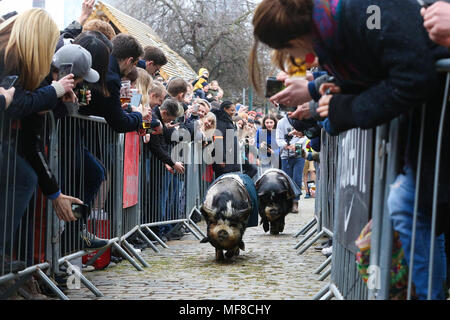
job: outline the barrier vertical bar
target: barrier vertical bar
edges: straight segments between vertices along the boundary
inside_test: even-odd
[[[442,145],[443,137],[443,133],[445,125],[445,119],[447,106],[448,102],[450,82],[450,70],[447,66],[447,73],[445,90],[444,99],[442,107],[441,115],[438,134],[436,160],[434,182],[433,196],[432,215],[431,243],[430,254],[429,270],[428,287],[428,300],[432,300],[432,288],[433,284],[432,281],[433,277],[434,257],[435,248],[437,215],[439,184],[439,179],[441,159]]]
[[[122,222],[123,216],[123,185],[124,147],[124,141],[125,137],[124,134],[118,134],[116,138],[115,151],[115,170],[114,193],[115,197],[114,198],[113,208],[114,208],[113,220],[114,230],[114,236],[117,237],[123,235],[123,226]]]
[[[388,300],[390,295],[391,266],[392,262],[393,236],[393,228],[387,201],[390,193],[390,186],[394,183],[398,171],[399,155],[397,151],[399,144],[399,125],[400,119],[397,118],[391,121],[389,131],[389,141],[386,147],[387,150],[388,160],[385,181],[383,211],[382,217],[381,234],[383,235],[380,242],[381,250],[379,259],[380,267],[380,290],[377,299],[380,300]]]
[[[386,142],[388,126],[384,125],[376,128],[376,134],[374,166],[372,200],[372,227],[370,251],[370,266],[380,266],[380,255],[381,249],[380,249],[382,233],[382,222],[384,206],[379,205],[384,203],[385,173],[385,164]],[[380,288],[373,288],[369,288],[369,300],[377,299],[377,293]]]

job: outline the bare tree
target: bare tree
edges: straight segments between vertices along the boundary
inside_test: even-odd
[[[179,53],[196,71],[205,66],[210,72],[210,80],[218,80],[228,99],[239,100],[242,96],[242,88],[249,88],[248,73],[248,55],[253,42],[253,32],[251,21],[256,4],[251,0],[138,0],[134,1],[122,0],[111,0],[110,3],[126,13],[147,24],[175,51]]]

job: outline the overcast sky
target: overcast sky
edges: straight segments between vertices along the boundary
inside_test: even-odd
[[[46,9],[51,15],[58,25],[61,30],[65,28],[69,23],[78,18],[81,12],[81,4],[83,0],[46,0]],[[3,15],[7,13],[12,11],[16,11],[20,13],[28,9],[32,8],[33,0],[0,0],[0,15]],[[103,0],[103,2],[107,3],[111,2],[108,0]]]

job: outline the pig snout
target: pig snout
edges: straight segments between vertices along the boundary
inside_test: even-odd
[[[223,229],[218,232],[218,239],[220,242],[225,241],[229,238],[229,234],[225,229],[224,231]]]

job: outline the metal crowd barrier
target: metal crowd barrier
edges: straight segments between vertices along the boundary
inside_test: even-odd
[[[50,211],[48,203],[43,196],[37,185],[37,177],[34,171],[24,158],[23,149],[18,146],[23,139],[19,134],[20,125],[18,121],[9,120],[5,113],[0,113],[0,244],[0,285],[3,289],[0,295],[0,299],[5,299],[16,292],[28,280],[35,274],[48,284],[52,286],[52,282],[42,270],[50,269],[49,257],[51,257],[51,248],[52,238],[51,219],[47,219]],[[43,137],[48,137],[50,131],[54,129],[54,119],[48,116],[44,118],[46,131]],[[13,261],[21,261],[21,265],[13,264]]]
[[[391,298],[391,281],[394,235],[391,217],[387,205],[390,188],[398,174],[401,161],[398,151],[400,144],[405,142],[399,140],[402,120],[403,116],[376,128],[374,133],[367,132],[369,136],[373,135],[374,143],[367,142],[365,152],[367,158],[373,158],[373,167],[368,164],[361,170],[373,178],[367,180],[369,188],[365,198],[361,198],[361,194],[356,194],[356,198],[360,197],[360,204],[366,204],[365,208],[361,207],[358,213],[370,213],[355,223],[356,227],[362,229],[364,225],[371,217],[372,221],[370,240],[370,259],[367,284],[363,281],[355,265],[355,251],[348,245],[352,239],[345,239],[345,235],[342,231],[342,223],[347,224],[346,217],[342,215],[339,203],[353,204],[347,198],[339,199],[344,194],[339,186],[333,192],[336,214],[334,221],[334,231],[331,276],[331,281],[313,298],[324,300],[334,298],[338,299],[379,300],[386,300]],[[430,248],[428,257],[434,257],[436,241],[437,215],[439,180],[439,172],[441,161],[443,132],[447,115],[447,106],[449,98],[450,80],[450,59],[445,59],[437,62],[437,72],[446,73],[446,84],[439,125],[433,193]],[[425,139],[425,125],[426,105],[421,108],[421,127],[418,141],[419,145],[416,179],[415,201],[410,256],[405,258],[409,259],[408,267],[407,300],[413,299],[413,279],[417,232],[417,223],[419,207],[419,195],[421,184],[421,177],[423,150]],[[429,258],[427,299],[432,300],[432,281],[434,274],[434,258]],[[338,156],[337,180],[340,184],[343,180],[343,173],[346,179],[349,173],[342,166],[343,161],[342,157]],[[330,151],[325,138],[321,155],[322,159],[329,156]],[[324,188],[325,173],[327,168],[321,168],[319,187]],[[322,202],[321,215],[323,220],[327,205]],[[339,139],[352,133],[347,132],[341,135]],[[343,147],[339,143],[338,148]]]
[[[207,182],[200,183],[206,167],[193,162],[186,163],[186,175],[171,175],[151,153],[136,133],[116,134],[102,118],[77,115],[55,120],[53,113],[47,113],[44,138],[46,154],[51,171],[55,174],[63,194],[79,198],[90,207],[90,213],[86,220],[67,223],[61,222],[53,210],[51,202],[44,197],[37,187],[37,179],[33,170],[19,154],[17,141],[20,131],[16,122],[6,126],[8,120],[1,114],[0,153],[0,169],[2,180],[6,182],[1,184],[0,219],[0,284],[5,286],[0,299],[5,299],[15,293],[33,275],[40,277],[60,299],[69,299],[51,279],[65,271],[76,275],[85,286],[97,296],[104,296],[72,263],[84,257],[83,264],[90,266],[109,250],[114,249],[140,271],[149,265],[128,241],[132,236],[144,239],[155,252],[160,252],[151,238],[165,248],[169,248],[149,227],[172,224],[183,225],[200,240],[204,234],[191,218],[207,189]],[[93,253],[86,248],[86,244],[95,239],[107,241],[107,246]],[[12,261],[25,261],[24,271],[15,272]],[[185,144],[187,152],[195,157],[193,144]]]

